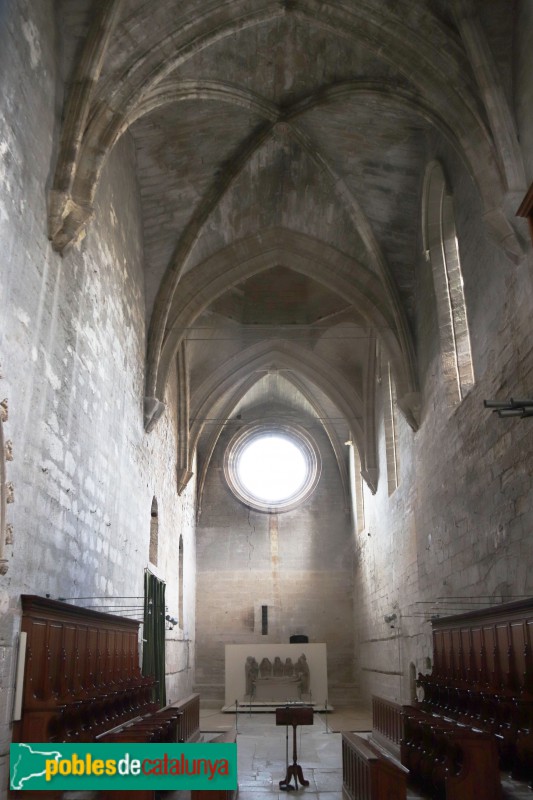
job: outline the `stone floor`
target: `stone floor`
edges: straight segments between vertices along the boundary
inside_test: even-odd
[[[341,743],[340,730],[368,730],[372,721],[367,708],[354,706],[326,714],[315,714],[313,726],[301,726],[297,732],[298,762],[302,767],[304,776],[310,785],[291,792],[279,790],[279,781],[286,776],[286,728],[275,726],[275,715],[240,713],[235,721],[235,715],[215,714],[207,709],[201,714],[201,729],[219,732],[237,724],[238,744],[239,800],[271,800],[288,796],[311,795],[314,800],[338,800],[342,794]],[[289,763],[292,763],[292,728],[289,732]]]
[[[238,743],[239,800],[279,800],[291,797],[309,796],[309,800],[340,800],[342,795],[341,736],[339,732],[345,730],[359,732],[368,731],[371,727],[371,715],[369,710],[362,706],[350,706],[325,714],[315,714],[314,725],[299,728],[297,736],[298,750],[298,762],[302,767],[304,776],[309,782],[309,786],[288,792],[279,790],[279,783],[286,775],[286,740],[284,727],[276,727],[274,714],[257,714],[241,713],[236,719],[234,714],[223,714],[212,709],[202,709],[201,714],[201,730],[214,736],[237,725]],[[533,800],[533,792],[525,785],[510,780],[507,776],[502,774],[503,800]],[[165,794],[165,800],[189,800],[190,792],[174,792]],[[420,800],[422,796],[410,788],[406,800]],[[289,762],[292,763],[292,733],[290,730],[289,745]]]

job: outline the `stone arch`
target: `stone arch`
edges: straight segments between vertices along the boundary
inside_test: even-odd
[[[203,419],[209,416],[210,409],[237,383],[247,378],[253,370],[267,369],[274,363],[282,368],[289,369],[303,376],[323,392],[337,407],[345,417],[352,431],[360,449],[363,448],[364,434],[363,427],[359,420],[364,420],[364,407],[356,389],[352,386],[333,368],[321,358],[294,343],[280,340],[269,340],[251,346],[225,362],[207,378],[194,394],[192,401],[193,405],[191,432],[191,446],[195,448],[203,427]]]
[[[284,229],[271,229],[238,241],[219,251],[185,275],[180,284],[180,292],[166,300],[169,314],[160,316],[153,324],[150,337],[148,355],[147,399],[153,404],[154,399],[161,404],[170,364],[187,330],[202,311],[229,288],[256,274],[278,265],[282,264],[319,282],[351,302],[376,332],[390,356],[398,388],[398,396],[403,400],[402,410],[412,427],[416,428],[418,423],[416,371],[411,340],[406,342],[396,327],[388,299],[380,281],[373,273],[333,247],[305,235]],[[159,350],[158,343],[161,339],[163,344]]]
[[[344,382],[342,376],[335,376],[335,371],[328,368],[327,374],[319,375],[311,362],[318,364],[321,360],[297,346],[283,342],[271,342],[253,346],[232,359],[228,378],[228,361],[201,386],[201,399],[191,434],[192,447],[196,448],[204,427],[203,422],[197,418],[201,410],[202,415],[209,416],[211,411],[224,396],[231,392],[219,415],[221,421],[214,428],[210,435],[198,483],[198,499],[200,508],[207,472],[213,453],[227,420],[236,406],[262,377],[254,373],[274,363],[282,368],[298,372],[323,392],[343,414],[348,407],[350,392],[346,384],[343,388],[348,396],[342,399],[335,384],[336,377]],[[287,375],[286,380],[292,384],[314,408],[320,418],[335,455],[342,483],[346,507],[349,507],[349,480],[338,436],[334,428],[326,419],[326,415],[322,407],[295,375]],[[358,447],[362,447],[362,431],[357,419],[353,417],[345,420]],[[305,356],[311,356],[305,364]],[[342,406],[338,403],[341,398]]]

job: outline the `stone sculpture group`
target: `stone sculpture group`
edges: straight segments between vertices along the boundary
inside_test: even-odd
[[[310,684],[310,671],[305,654],[301,654],[295,664],[290,657],[286,658],[284,664],[279,656],[275,656],[273,664],[269,658],[264,657],[259,664],[254,656],[247,656],[245,664],[245,674],[246,696],[253,697],[255,693],[255,687],[258,679],[275,681],[290,678],[299,684],[300,696],[309,694]]]

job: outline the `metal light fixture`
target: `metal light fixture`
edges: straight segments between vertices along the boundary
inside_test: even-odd
[[[511,398],[508,402],[503,402],[488,400],[484,400],[484,404],[485,408],[491,409],[493,413],[497,413],[500,418],[515,417],[533,417],[533,399],[515,399]]]

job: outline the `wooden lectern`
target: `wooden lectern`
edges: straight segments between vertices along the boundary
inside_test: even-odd
[[[312,706],[287,706],[276,708],[276,726],[286,726],[293,725],[293,763],[289,766],[287,757],[287,770],[285,778],[278,783],[281,790],[292,790],[298,788],[298,782],[305,787],[309,785],[309,781],[305,780],[303,774],[301,766],[297,762],[297,748],[296,729],[298,725],[312,725],[314,722],[314,711]],[[291,786],[291,779],[294,777],[295,786]]]

